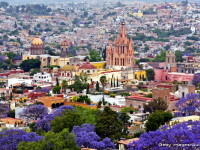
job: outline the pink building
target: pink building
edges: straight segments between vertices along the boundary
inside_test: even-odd
[[[173,72],[168,72],[168,70],[163,69],[161,70],[154,70],[155,72],[155,81],[162,82],[174,82],[175,80],[179,82],[187,81],[188,82],[192,81],[194,74],[183,73]]]

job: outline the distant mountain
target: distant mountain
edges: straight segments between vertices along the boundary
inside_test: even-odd
[[[22,4],[47,4],[52,3],[67,2],[84,2],[97,1],[101,1],[99,0],[0,0],[1,1],[5,1],[12,5],[15,4],[13,5]],[[154,2],[169,2],[167,3],[176,2],[181,2],[184,0],[102,0],[105,1],[115,1],[115,2],[119,1],[123,2],[124,1],[139,1],[151,3]],[[200,0],[187,0],[190,2],[200,2]]]

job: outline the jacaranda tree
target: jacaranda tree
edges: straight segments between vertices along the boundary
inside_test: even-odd
[[[193,115],[195,112],[196,111],[200,109],[200,94],[191,93],[193,94],[188,94],[184,97],[180,98],[180,100],[174,105],[177,107],[179,111],[187,115]]]
[[[43,138],[43,136],[40,136],[33,132],[27,133],[25,131],[18,129],[9,129],[11,130],[6,130],[2,132],[0,132],[0,149],[3,150],[17,150],[17,145],[18,147],[19,142],[24,141],[28,142],[31,141],[35,141],[35,142]]]
[[[85,124],[84,124],[80,126],[74,126],[72,131],[75,135],[76,136],[76,140],[77,146],[81,147],[82,146],[89,148],[95,148],[93,149],[103,150],[107,148],[115,148],[115,146],[111,141],[109,138],[106,138],[102,140],[101,139],[96,133],[95,130],[95,126],[87,123]]]
[[[45,108],[45,106],[40,104],[41,105],[32,105],[28,106],[24,109],[23,110],[20,114],[20,116],[27,120],[36,120],[44,118],[42,117],[48,114],[48,110],[46,106]]]
[[[79,150],[79,149],[76,145],[75,138],[74,134],[69,132],[68,129],[64,129],[59,133],[55,133],[51,131],[48,132],[44,134],[44,138],[36,142],[20,142],[17,148],[19,149],[17,150]]]
[[[41,130],[46,132],[51,130],[52,129],[50,125],[51,121],[57,116],[61,116],[63,112],[63,111],[68,110],[73,110],[74,108],[73,106],[69,105],[67,106],[60,106],[59,108],[53,109],[51,113],[50,114],[46,114],[45,117],[44,115],[42,119],[37,121],[35,126],[34,129],[35,130]]]
[[[192,81],[192,84],[196,86],[197,87],[200,82],[200,73],[196,73],[196,75],[195,73]]]
[[[7,115],[7,114],[10,110],[9,104],[6,104],[0,103],[0,118],[6,117]]]
[[[200,121],[189,121],[181,123],[180,123],[173,126],[172,127],[168,126],[164,126],[157,130],[146,133],[144,133],[140,136],[139,140],[132,143],[128,145],[128,150],[167,150],[171,149],[176,150],[182,149],[186,150],[199,149],[200,147],[199,143],[200,139]]]

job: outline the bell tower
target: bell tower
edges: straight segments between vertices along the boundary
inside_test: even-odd
[[[176,59],[175,52],[173,52],[169,51],[171,52],[166,52],[166,68],[171,72],[176,72],[177,70]]]
[[[60,43],[61,49],[61,55],[59,56],[63,57],[67,57],[69,53],[68,54],[68,49],[69,47],[72,43],[66,39],[65,39]]]

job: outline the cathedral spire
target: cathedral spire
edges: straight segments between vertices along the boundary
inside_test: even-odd
[[[120,36],[120,38],[124,38],[123,39],[127,38],[126,33],[125,21],[123,19],[121,22]]]

